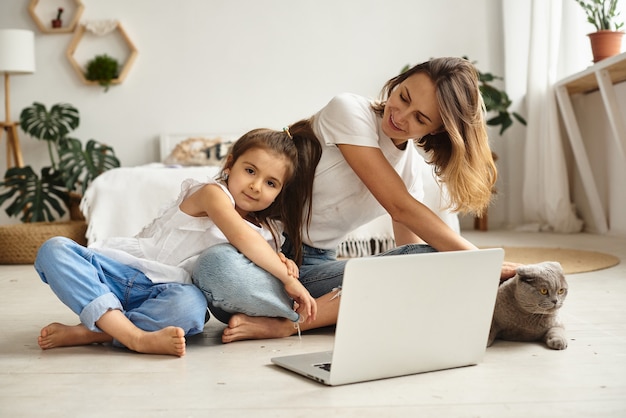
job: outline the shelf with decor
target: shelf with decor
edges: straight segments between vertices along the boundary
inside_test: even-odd
[[[82,65],[78,63],[75,56],[78,48],[86,33],[93,33],[99,36],[107,36],[117,32],[128,51],[128,54],[123,63],[121,64],[117,75],[107,82],[107,84],[119,84],[123,82],[127,76],[139,52],[123,27],[121,23],[114,21],[103,21],[79,25],[66,51],[66,57],[83,83],[89,85],[102,85],[101,81],[89,79]],[[103,30],[102,26],[108,26]]]
[[[73,0],[66,2],[68,6],[62,8],[60,7],[55,10],[57,14],[55,19],[51,19],[49,25],[45,24],[40,17],[41,13],[41,9],[40,0],[30,0],[28,11],[40,31],[44,33],[52,34],[73,33],[84,10],[84,5],[82,4],[82,0]],[[62,16],[63,13],[71,18],[65,19],[67,22],[64,26]],[[52,10],[48,7],[47,9]]]

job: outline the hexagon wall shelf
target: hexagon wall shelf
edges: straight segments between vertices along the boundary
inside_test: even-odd
[[[29,13],[41,32],[46,33],[69,33],[73,32],[84,10],[84,6],[81,0],[73,0],[75,6],[73,10],[68,12],[72,12],[72,17],[66,26],[55,28],[50,25],[45,25],[37,14],[36,10],[39,0],[31,0],[28,7],[28,11]]]
[[[84,84],[91,85],[100,85],[97,81],[86,80],[85,71],[79,63],[75,60],[74,55],[85,33],[86,29],[85,25],[79,25],[66,51],[66,56],[77,74]],[[118,77],[112,80],[110,84],[119,84],[123,82],[127,75],[138,54],[138,51],[133,43],[130,39],[120,23],[118,21],[115,31],[119,32],[122,38],[129,50],[129,55],[125,62],[121,67]]]

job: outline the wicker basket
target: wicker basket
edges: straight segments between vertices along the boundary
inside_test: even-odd
[[[86,237],[87,225],[85,221],[66,221],[64,222],[40,222],[19,224],[0,226],[0,264],[30,264],[34,263],[38,249],[47,239],[56,236],[64,236],[73,240],[82,245],[87,245]]]

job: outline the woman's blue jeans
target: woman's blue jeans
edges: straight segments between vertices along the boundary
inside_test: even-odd
[[[206,296],[211,313],[219,320],[226,323],[234,313],[243,313],[250,316],[283,317],[297,322],[299,315],[293,311],[293,301],[285,291],[281,281],[253,263],[230,244],[220,244],[207,249],[200,255],[193,272],[193,281]],[[318,298],[341,287],[346,260],[336,260],[336,251],[313,248],[305,245],[303,249],[303,262],[300,268],[300,280],[314,298]],[[427,245],[411,244],[392,249],[376,256],[399,255],[432,252],[437,250]],[[291,259],[293,253],[288,239],[283,247],[283,253]]]
[[[38,251],[34,266],[41,279],[47,283],[60,300],[79,316],[82,324],[92,331],[101,332],[96,323],[105,312],[116,309],[122,311],[129,320],[140,329],[147,331],[154,331],[170,326],[176,326],[182,328],[187,336],[201,333],[208,318],[206,297],[194,285],[177,283],[153,283],[143,273],[136,269],[104,256],[65,237],[54,237],[45,242]]]

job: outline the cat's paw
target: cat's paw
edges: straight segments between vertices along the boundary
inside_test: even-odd
[[[546,343],[549,348],[557,350],[563,350],[567,348],[568,344],[567,340],[565,337],[561,336],[551,336],[546,339]]]

